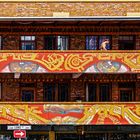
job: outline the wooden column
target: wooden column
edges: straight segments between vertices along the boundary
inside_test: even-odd
[[[86,40],[84,35],[72,35],[70,39],[70,50],[85,50],[85,44],[86,44],[85,40]]]
[[[119,101],[119,97],[118,84],[117,82],[113,82],[112,85],[112,101]]]
[[[118,50],[119,48],[118,39],[118,35],[114,35],[113,37],[112,35],[112,50]]]
[[[136,101],[140,101],[140,81],[139,81],[137,82],[136,83],[136,87],[135,96],[136,94],[135,99]]]
[[[83,100],[87,99],[85,97],[85,92],[86,90],[84,86],[84,82],[82,81],[71,81],[71,90],[70,94],[71,92],[70,99],[71,101],[75,101],[79,99],[77,98],[81,98],[79,100],[85,101]]]
[[[136,50],[140,50],[140,35],[137,35],[136,38]]]
[[[41,36],[37,35],[36,38],[36,49],[39,50],[43,50],[44,48],[44,36],[39,35]]]
[[[35,98],[36,96],[36,101],[43,101],[43,82],[39,81],[41,82],[37,82],[36,94]]]
[[[55,140],[55,132],[53,131],[49,131],[49,140]]]

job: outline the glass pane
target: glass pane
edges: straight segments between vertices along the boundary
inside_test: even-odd
[[[26,43],[22,43],[22,50],[34,50],[35,48],[35,44],[31,42],[24,42]]]
[[[21,40],[25,40],[24,36],[21,36]]]
[[[25,43],[20,44],[22,45],[21,48],[22,50],[26,50]]]
[[[28,41],[30,41],[32,36],[25,36],[25,40]]]
[[[34,41],[35,40],[35,36],[32,36],[32,39],[30,40]]]
[[[58,50],[67,50],[68,48],[68,38],[69,40],[68,36],[57,36],[57,42]]]
[[[110,50],[111,48],[111,37],[109,36],[100,36],[99,39],[99,49],[102,50]]]
[[[34,41],[35,40],[35,36],[21,36],[21,40],[24,41],[24,40],[29,41]]]
[[[97,50],[97,44],[98,46],[97,42],[97,38],[98,40],[97,36],[87,36],[86,39],[86,49],[89,50]]]

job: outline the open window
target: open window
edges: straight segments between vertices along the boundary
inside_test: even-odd
[[[45,45],[44,49],[47,50],[68,50],[69,46],[69,36],[45,36],[44,41],[45,41]]]

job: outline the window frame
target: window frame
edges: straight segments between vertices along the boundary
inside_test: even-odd
[[[118,93],[119,93],[118,97],[120,102],[123,102],[121,101],[121,98],[120,99],[121,95],[120,95],[120,91],[122,91],[122,90],[125,91],[126,90],[128,91],[129,90],[129,91],[132,91],[132,101],[130,101],[130,102],[136,101],[136,83],[135,82],[123,82],[123,83],[122,82],[118,82]],[[129,101],[128,102],[129,102]]]
[[[31,50],[36,50],[37,48],[36,44],[37,45],[36,41],[36,36],[34,35],[24,35],[20,35],[20,49],[18,50],[23,50],[27,51],[25,50],[29,51],[26,49],[22,49],[22,43],[34,43],[34,49]],[[25,39],[26,36],[30,36],[33,37],[34,36],[35,38],[35,40],[21,40],[21,37],[24,36]]]
[[[70,36],[68,35],[45,35],[44,38],[44,50],[50,50],[45,48],[47,47],[46,46],[45,37],[49,36],[47,37],[54,37],[55,39],[55,46],[53,47],[54,49],[49,49],[51,50],[59,50],[58,47],[58,36],[63,36],[68,38],[68,44],[67,49],[64,50],[60,49],[60,51],[63,51],[71,49],[70,48]]]
[[[133,37],[134,48],[132,50],[136,50],[136,36],[134,35],[119,35],[118,40],[118,49],[120,50],[124,50],[122,49],[120,49],[120,44],[123,44],[122,43],[122,41],[131,41],[129,40],[120,40],[119,37],[126,37],[124,36],[129,37]],[[125,50],[129,50],[131,49],[123,49]],[[120,43],[120,42],[121,42],[121,43]]]
[[[120,88],[119,91],[119,101],[122,102],[133,102],[134,100],[134,92],[132,88]],[[131,96],[132,100],[133,101],[121,101],[121,91],[131,91],[132,97]],[[129,94],[128,92],[127,94]]]
[[[92,50],[93,52],[94,48],[93,50],[91,49],[87,49],[87,37],[93,37],[91,36],[96,37],[97,37],[97,49],[94,50],[102,50],[98,48],[101,46],[99,45],[100,37],[105,36],[109,37],[110,39],[109,38],[110,44],[110,49],[107,50],[112,50],[112,35],[86,35],[85,38],[85,50]],[[89,40],[88,39],[88,41],[89,41]]]
[[[70,99],[70,86],[68,86],[67,100],[65,101],[61,101],[59,98],[59,91],[58,87],[59,89],[59,84],[62,85],[60,84],[65,84],[69,85],[69,82],[67,81],[65,82],[61,81],[63,82],[58,81],[60,82],[44,82],[43,85],[43,101],[46,102],[68,102]],[[55,84],[55,91],[54,96],[55,94],[54,101],[48,101],[45,97],[45,84]]]
[[[85,101],[88,102],[108,102],[112,101],[112,83],[106,82],[89,82],[85,83],[86,88],[84,89],[86,89],[85,92],[86,92],[85,97]],[[107,101],[100,101],[100,85],[103,84],[108,84],[109,86],[109,100]],[[87,96],[89,95],[88,90],[88,84],[95,84],[96,86],[96,100],[94,101],[90,101],[86,100],[89,98]]]

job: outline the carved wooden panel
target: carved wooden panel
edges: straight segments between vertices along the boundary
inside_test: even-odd
[[[20,49],[19,45],[20,46],[19,40],[20,42],[19,38],[20,40],[20,36],[18,35],[6,35],[6,34],[2,36],[2,45],[3,43],[2,48],[4,50],[18,50]]]
[[[19,83],[13,82],[6,82],[2,83],[2,101],[19,101],[20,96],[19,89]]]
[[[85,93],[84,82],[78,82],[80,81],[74,82],[75,81],[71,82],[71,100],[73,101],[80,100],[84,100],[85,96]]]

